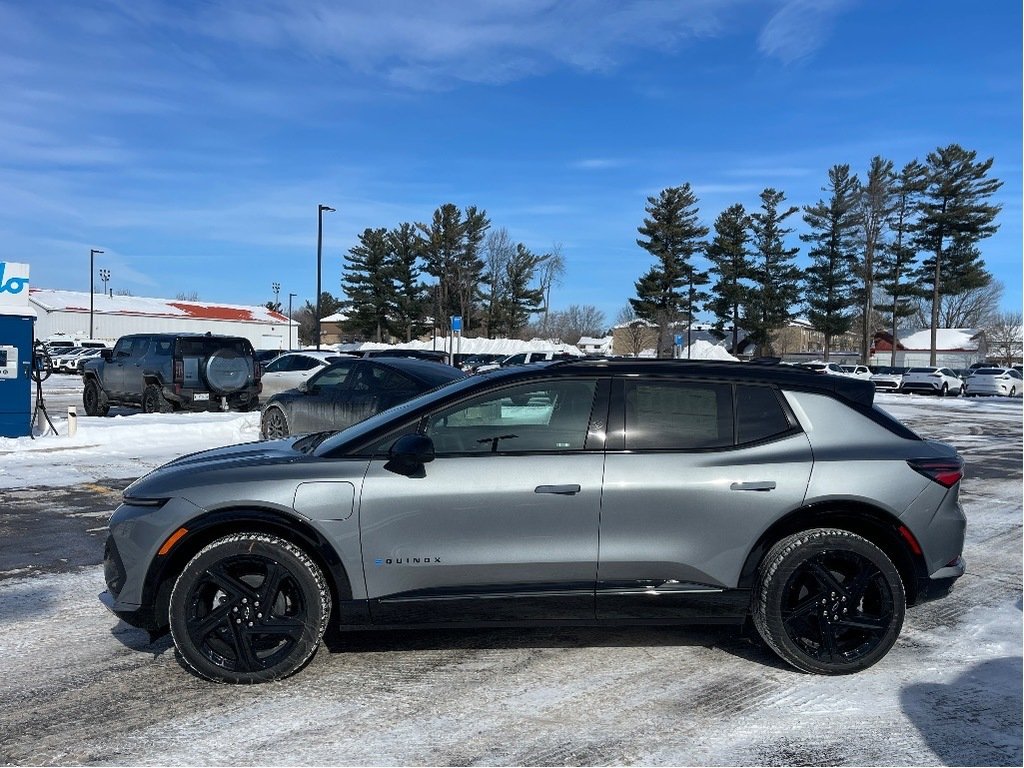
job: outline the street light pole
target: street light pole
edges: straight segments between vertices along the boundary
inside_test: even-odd
[[[316,310],[315,336],[316,340],[316,349],[320,351],[321,343],[321,304],[322,258],[322,220],[324,211],[335,212],[334,208],[319,203],[318,208],[317,260]]]
[[[292,326],[293,322],[292,317],[292,300],[297,294],[293,293],[289,293],[288,298],[288,316],[289,320],[288,327],[288,333],[289,337],[288,341],[289,351],[292,351]]]
[[[110,279],[111,274],[109,269],[101,268],[99,272],[100,277],[104,284],[104,294],[108,293],[107,292],[107,285]]]
[[[94,309],[94,258],[96,254],[103,254],[104,250],[90,249],[90,301],[89,338],[93,339],[93,331],[94,325],[93,321]]]
[[[277,305],[279,304],[280,283],[276,282],[272,282],[272,291],[274,295],[274,304]]]

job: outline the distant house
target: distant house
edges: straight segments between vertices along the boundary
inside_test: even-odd
[[[614,335],[597,338],[584,336],[580,338],[576,345],[585,355],[608,355],[612,354],[613,343]]]
[[[824,334],[814,328],[807,318],[798,317],[790,320],[786,326],[772,333],[772,345],[775,355],[791,361],[818,359],[824,355]],[[859,334],[851,332],[832,338],[829,360],[842,362],[846,360],[853,361],[859,358]]]
[[[989,353],[985,332],[977,329],[937,329],[936,348],[936,365],[940,367],[965,368],[976,362],[984,361]],[[930,366],[931,336],[930,329],[924,329],[905,336],[898,336],[895,341],[897,367]],[[894,341],[891,333],[879,332],[874,335],[870,364],[890,365]]]
[[[207,333],[242,336],[249,339],[256,349],[284,350],[297,343],[297,324],[284,315],[261,306],[234,305],[210,302],[93,293],[90,312],[90,293],[32,288],[29,299],[37,314],[35,333],[37,338],[67,338],[72,340],[88,338],[91,320],[93,338],[113,342],[124,335],[132,333]]]
[[[352,341],[350,337],[352,334],[345,331],[344,325],[348,319],[348,316],[342,313],[336,313],[322,318],[320,326],[321,332],[321,344],[335,344]]]

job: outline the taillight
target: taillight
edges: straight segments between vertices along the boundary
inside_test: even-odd
[[[184,371],[183,360],[173,360],[173,370],[172,374],[174,383],[180,385],[184,383]]]
[[[952,487],[962,479],[964,464],[962,458],[958,457],[951,459],[922,459],[908,460],[908,464],[911,468],[947,488]]]
[[[254,360],[254,379],[257,383],[261,381],[262,371],[262,366],[259,360]]]

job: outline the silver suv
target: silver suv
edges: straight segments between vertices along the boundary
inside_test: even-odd
[[[327,627],[636,623],[753,623],[766,643],[791,665],[811,673],[838,674],[863,670],[883,657],[898,638],[907,605],[945,594],[962,572],[965,519],[957,499],[963,463],[952,447],[922,439],[873,405],[871,382],[772,365],[592,359],[507,368],[452,383],[337,432],[234,446],[181,457],[133,483],[112,518],[105,556],[105,604],[128,623],[170,633],[187,667],[210,680],[250,683],[279,679],[308,662]]]

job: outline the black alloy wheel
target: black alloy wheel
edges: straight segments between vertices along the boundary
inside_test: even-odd
[[[265,534],[245,533],[221,538],[201,550],[177,578],[170,600],[170,629],[178,652],[187,666],[199,676],[219,682],[256,683],[280,679],[302,668],[315,654],[330,614],[330,593],[320,569],[306,553],[286,540]]]
[[[287,418],[282,410],[279,407],[273,406],[267,409],[263,415],[263,420],[262,431],[264,439],[279,439],[288,436],[289,430]]]
[[[865,669],[881,659],[895,643],[904,619],[906,600],[901,578],[887,556],[872,543],[850,532],[837,529],[814,529],[788,537],[777,544],[765,559],[755,595],[754,621],[763,638],[784,660],[804,671],[822,674],[844,674]]]

